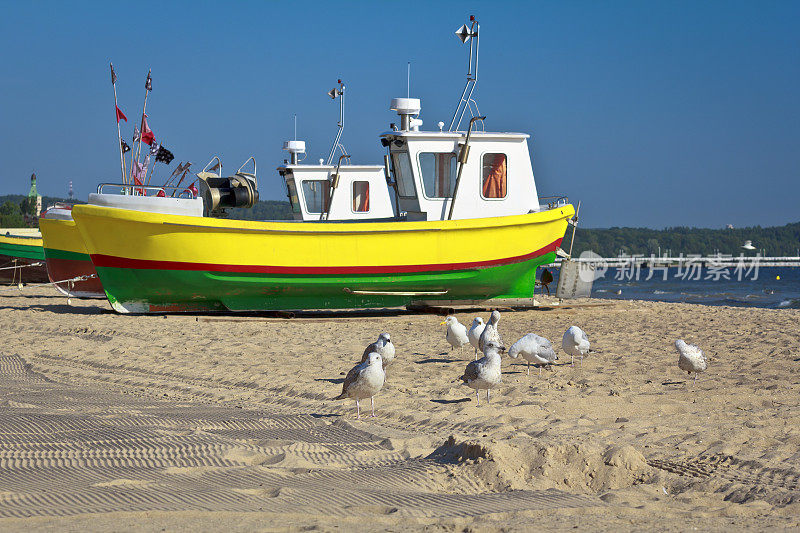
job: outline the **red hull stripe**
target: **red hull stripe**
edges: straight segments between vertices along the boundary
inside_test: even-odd
[[[325,267],[305,266],[240,265],[132,259],[93,253],[90,258],[96,267],[193,271],[305,275],[370,274],[412,273],[438,271],[460,270],[490,267],[521,262],[555,251],[563,239],[559,239],[538,250],[523,255],[507,258],[475,262],[417,265],[348,266]]]

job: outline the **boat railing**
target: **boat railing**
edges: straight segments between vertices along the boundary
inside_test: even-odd
[[[196,195],[191,189],[183,187],[138,185],[132,186],[128,184],[112,183],[102,183],[97,186],[97,194],[109,194],[103,190],[108,187],[118,189],[119,194],[142,196],[157,197],[159,192],[163,192],[165,196],[187,199],[195,199]],[[148,191],[154,191],[154,194],[148,194]]]
[[[543,197],[539,197],[540,206],[540,210],[547,210],[556,208],[564,206],[569,203],[568,196],[545,196]]]

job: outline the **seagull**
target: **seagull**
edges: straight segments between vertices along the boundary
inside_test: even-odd
[[[497,325],[500,318],[500,313],[494,309],[491,314],[489,320],[484,329],[479,339],[479,350],[485,351],[484,347],[488,340],[493,340],[498,346],[502,346],[502,341],[500,337]]]
[[[539,367],[539,376],[541,376],[541,367],[544,365],[552,365],[558,358],[549,340],[534,333],[529,333],[518,340],[511,346],[508,353],[510,357],[515,358],[519,355],[528,362],[527,374],[529,375],[531,362]]]
[[[460,323],[455,316],[449,314],[440,325],[444,325],[447,324],[446,337],[447,342],[451,345],[452,348],[461,348],[463,352],[463,346],[469,342],[466,326]]]
[[[367,361],[369,354],[374,352],[381,355],[383,368],[385,369],[393,362],[395,355],[395,348],[391,340],[389,333],[381,333],[379,336],[377,341],[370,344],[364,351],[361,361],[362,364]]]
[[[696,383],[698,373],[704,372],[707,368],[707,361],[701,349],[697,346],[689,344],[680,339],[675,342],[675,346],[679,354],[678,367],[682,370],[686,371],[690,375],[694,372],[694,383]]]
[[[470,344],[475,348],[475,360],[478,359],[477,355],[478,353],[480,337],[486,327],[481,317],[476,317],[473,321],[472,325],[468,332],[468,336]]]
[[[580,356],[582,366],[582,360],[584,355],[589,352],[590,344],[588,337],[585,332],[576,326],[571,326],[565,333],[562,340],[562,347],[565,353],[571,355],[571,366],[574,366],[574,356]]]
[[[468,386],[476,390],[476,396],[478,404],[480,406],[479,389],[486,389],[487,393],[487,403],[490,403],[490,389],[498,386],[502,383],[501,372],[501,353],[505,351],[505,348],[492,340],[488,340],[485,344],[484,349],[484,357],[469,363],[460,379]]]
[[[367,360],[353,367],[348,373],[343,384],[342,393],[336,399],[354,398],[356,400],[357,412],[357,418],[360,418],[360,399],[371,398],[372,416],[375,417],[374,406],[374,395],[382,389],[385,379],[385,373],[383,369],[382,359],[379,353],[373,352],[368,355]]]

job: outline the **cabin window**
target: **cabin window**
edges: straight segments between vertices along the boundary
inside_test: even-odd
[[[293,213],[300,213],[301,210],[298,198],[296,185],[294,179],[290,179],[286,180],[288,195],[291,207]]]
[[[369,181],[353,181],[353,191],[352,210],[357,213],[362,212],[368,212],[370,208],[369,201]]]
[[[454,190],[456,175],[456,155],[450,152],[445,153],[423,152],[419,154],[419,162],[425,196],[429,198],[452,198]]]
[[[330,194],[330,182],[327,180],[304,180],[302,183],[303,193],[307,211],[310,213],[321,213],[327,211]]]
[[[394,171],[397,184],[397,190],[400,197],[405,197],[416,198],[416,192],[413,180],[413,174],[411,168],[410,158],[407,152],[397,152],[392,154]]]
[[[495,199],[505,198],[507,193],[507,158],[505,154],[499,153],[487,153],[483,155],[482,164],[482,198]]]

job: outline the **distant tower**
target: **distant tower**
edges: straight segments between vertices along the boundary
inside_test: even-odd
[[[35,206],[35,216],[38,217],[41,213],[42,199],[37,190],[37,178],[35,172],[31,176],[31,185],[30,190],[28,196],[28,201],[30,206]]]
[[[74,199],[73,183],[70,179],[69,183],[68,198],[71,201],[75,200]]]

